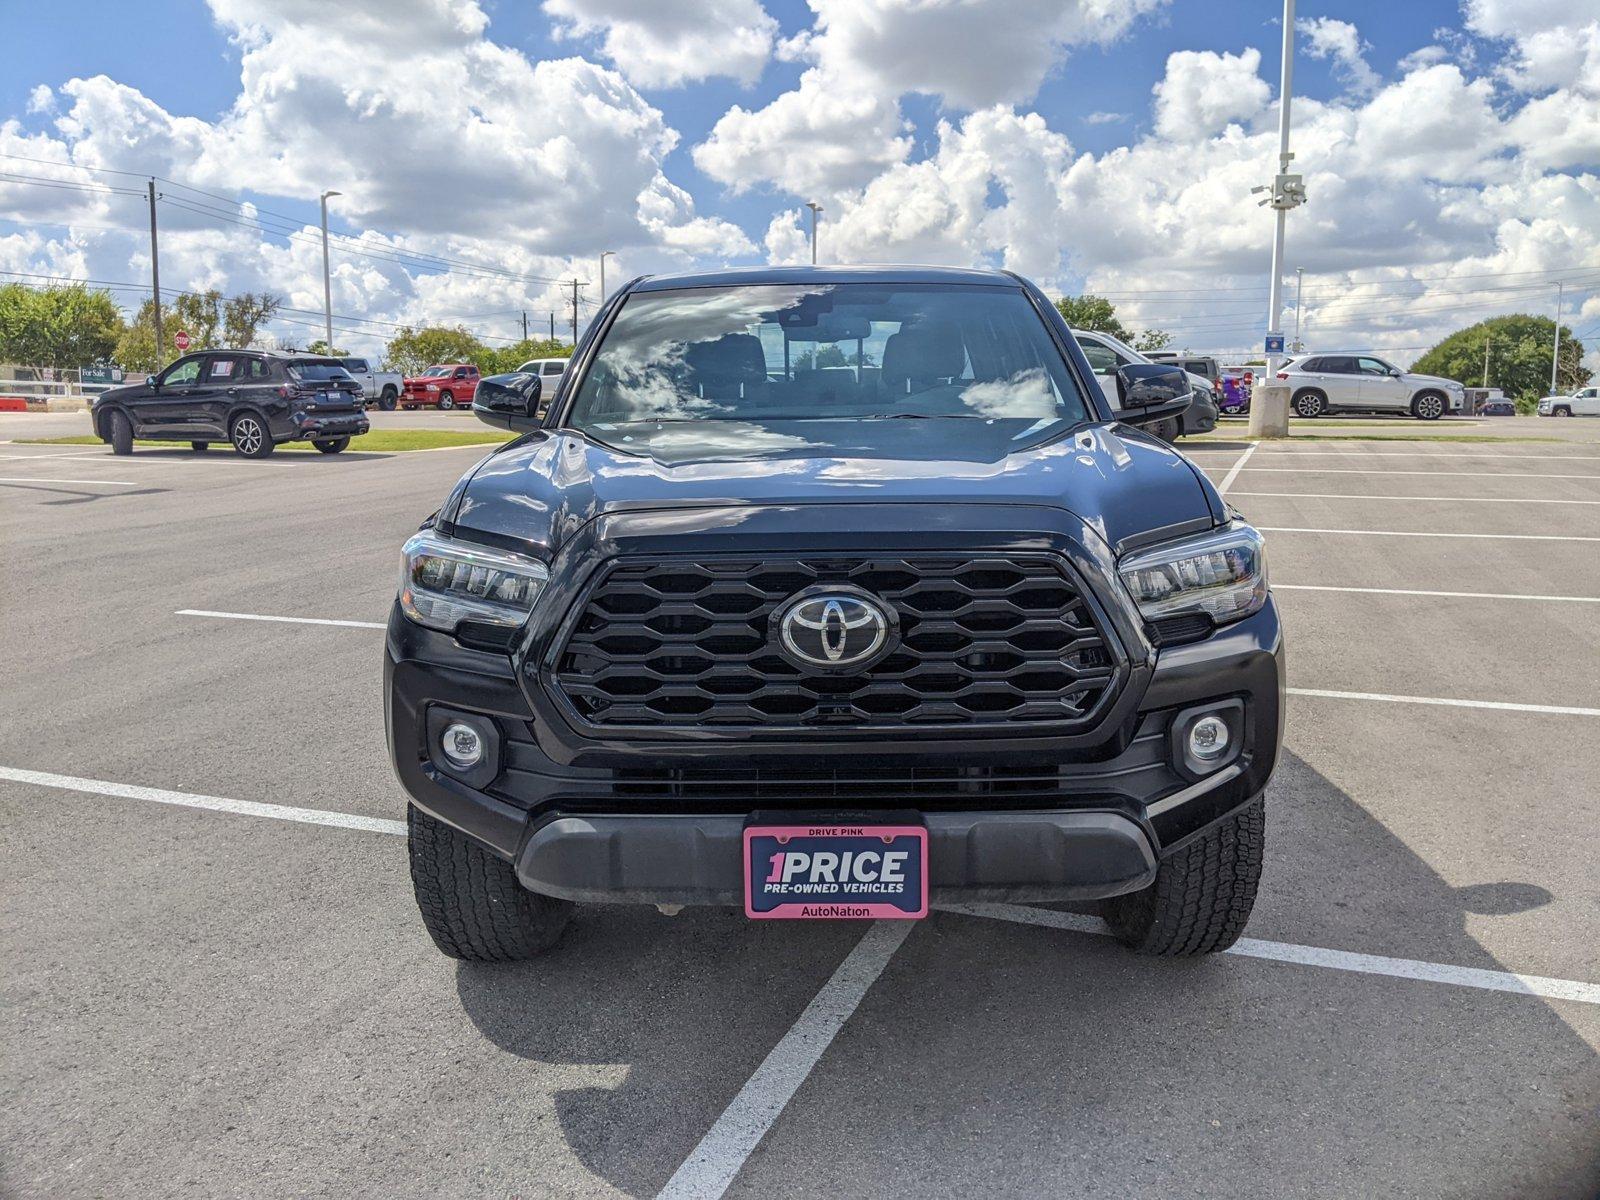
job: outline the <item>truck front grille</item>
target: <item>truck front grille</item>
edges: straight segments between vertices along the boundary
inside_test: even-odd
[[[1114,659],[1074,576],[1060,559],[1041,556],[949,556],[619,561],[608,566],[590,590],[557,660],[553,682],[583,723],[607,729],[717,726],[775,730],[825,726],[880,728],[917,726],[1081,728],[1093,720],[1115,683]],[[770,639],[769,616],[798,592],[817,584],[854,586],[877,597],[898,614],[902,640],[890,655],[855,676],[807,673],[780,655]]]

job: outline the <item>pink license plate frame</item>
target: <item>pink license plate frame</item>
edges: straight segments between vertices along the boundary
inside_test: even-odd
[[[928,914],[928,841],[924,825],[865,825],[821,822],[801,825],[753,825],[745,827],[743,839],[744,896],[746,917],[757,920],[917,920]],[[835,891],[774,901],[770,894],[784,868],[774,860],[759,877],[754,866],[755,853],[775,846],[781,853],[786,848],[807,854],[831,853],[840,861],[849,852],[853,868]],[[864,891],[852,896],[852,888],[882,883],[878,880],[861,878],[864,867],[869,876],[879,868],[884,852],[908,852],[904,865],[915,876],[915,895],[900,895],[898,903],[884,900]],[[855,856],[876,850],[879,862],[868,864]]]

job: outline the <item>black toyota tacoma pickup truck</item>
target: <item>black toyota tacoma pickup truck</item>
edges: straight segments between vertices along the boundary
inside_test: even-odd
[[[1007,273],[943,269],[771,269],[637,279],[606,301],[554,396],[486,381],[473,407],[488,422],[527,432],[474,466],[403,550],[401,585],[386,634],[386,717],[391,758],[409,797],[410,867],[424,924],[445,954],[484,961],[530,957],[559,937],[575,902],[742,906],[750,918],[917,918],[942,901],[1096,902],[1118,938],[1146,954],[1194,954],[1231,946],[1249,917],[1262,867],[1264,790],[1277,758],[1283,723],[1283,641],[1259,536],[1192,463],[1140,427],[1183,411],[1190,385],[1175,367],[1123,366],[1113,411],[1064,321],[1034,285]]]

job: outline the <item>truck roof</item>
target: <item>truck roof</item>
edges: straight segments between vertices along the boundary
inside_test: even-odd
[[[936,283],[1017,288],[1021,284],[1016,277],[998,270],[908,265],[863,265],[859,266],[802,266],[784,267],[762,266],[642,277],[630,286],[633,291],[653,291],[716,286],[778,284],[877,283],[893,284]]]

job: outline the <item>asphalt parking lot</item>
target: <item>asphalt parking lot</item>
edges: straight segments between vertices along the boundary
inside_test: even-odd
[[[583,908],[562,944],[539,964],[493,968],[445,960],[414,913],[400,827],[404,803],[384,753],[379,663],[400,545],[480,451],[266,459],[2,444],[6,717],[0,724],[4,873],[0,1188],[6,1195],[1027,1196],[1319,1196],[1595,1197],[1600,1175],[1600,427],[1568,421],[1554,443],[1303,441],[1254,447],[1226,436],[1184,447],[1267,534],[1272,574],[1291,644],[1286,752],[1268,796],[1268,867],[1246,943],[1208,961],[1147,961],[1123,952],[1082,915],[1021,907],[938,913],[913,927],[748,922],[737,912]]]

